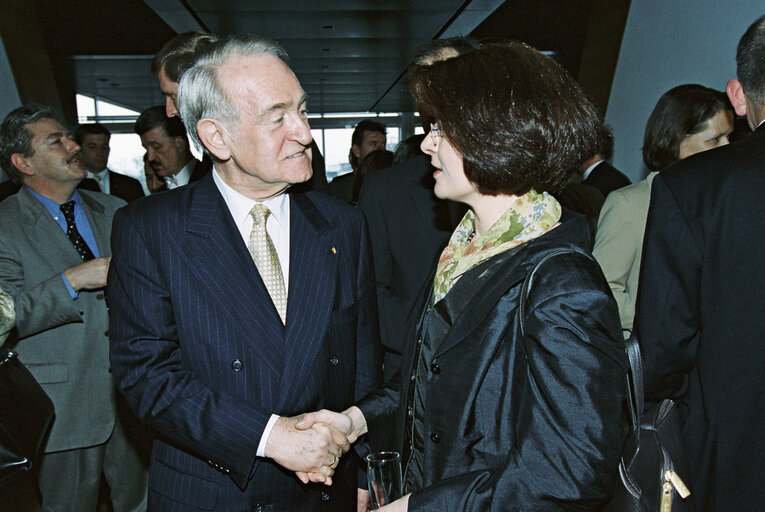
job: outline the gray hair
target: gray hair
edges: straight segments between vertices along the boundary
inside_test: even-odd
[[[21,183],[22,174],[13,164],[11,160],[12,155],[18,153],[26,158],[34,155],[34,150],[31,143],[34,135],[28,130],[27,125],[45,119],[50,119],[60,122],[59,118],[49,107],[45,106],[30,104],[15,109],[8,114],[0,125],[0,165],[14,183]]]
[[[236,35],[217,41],[199,55],[193,67],[184,73],[179,84],[178,95],[179,110],[187,131],[196,145],[203,147],[195,127],[200,119],[211,118],[219,120],[236,130],[238,124],[239,115],[237,108],[224,92],[220,82],[219,69],[234,56],[256,56],[266,54],[274,55],[288,65],[288,56],[285,50],[275,42],[262,38],[249,35]]]

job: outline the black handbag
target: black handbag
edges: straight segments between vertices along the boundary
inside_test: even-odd
[[[689,472],[682,443],[679,416],[676,403],[669,399],[664,399],[641,414],[644,408],[644,393],[641,352],[637,338],[634,334],[627,340],[626,348],[630,364],[630,373],[628,381],[628,402],[631,424],[631,429],[624,447],[619,467],[620,481],[609,504],[604,510],[611,512],[684,511],[696,511],[687,485]]]
[[[54,414],[54,405],[45,392],[29,371],[19,360],[16,352],[8,352],[0,362],[0,487],[16,477],[31,470],[33,462],[37,459],[43,441]]]

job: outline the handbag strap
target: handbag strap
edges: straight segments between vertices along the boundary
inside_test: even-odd
[[[521,292],[521,298],[519,306],[519,313],[520,331],[522,336],[525,337],[525,327],[526,305],[528,299],[529,291],[533,283],[533,280],[540,266],[545,262],[553,257],[563,254],[577,253],[582,255],[593,261],[595,260],[588,253],[573,249],[568,248],[557,250],[546,255],[536,262],[536,263],[527,274],[522,285]]]
[[[627,380],[628,384],[628,404],[633,431],[637,433],[640,428],[640,417],[644,408],[644,387],[642,361],[642,355],[637,337],[634,331],[626,342],[626,351],[628,356],[630,368],[630,372]]]

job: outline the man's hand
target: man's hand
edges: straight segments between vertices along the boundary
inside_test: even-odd
[[[342,413],[333,412],[325,409],[310,413],[304,414],[301,421],[296,424],[296,428],[301,430],[310,428],[317,424],[323,423],[333,426],[338,430],[347,434],[347,438],[350,443],[354,443],[359,437],[367,432],[367,428],[366,421],[360,408],[353,406]]]
[[[70,268],[64,271],[64,276],[67,280],[72,288],[77,292],[81,290],[98,289],[106,286],[107,276],[110,263],[111,257],[101,257],[83,263]]]
[[[330,425],[318,424],[310,428],[299,430],[294,427],[302,419],[302,415],[290,418],[280,417],[276,422],[267,439],[264,455],[272,459],[280,465],[295,472],[320,473],[326,477],[324,482],[331,486],[331,478],[342,454],[351,447],[344,433],[334,430]],[[335,437],[341,442],[335,442]]]

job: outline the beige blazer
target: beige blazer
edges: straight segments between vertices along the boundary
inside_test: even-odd
[[[643,181],[612,191],[607,197],[600,214],[593,250],[593,254],[601,267],[618,305],[623,333],[626,340],[632,330],[638,286],[643,240],[650,201],[651,184],[657,172],[652,172]]]

